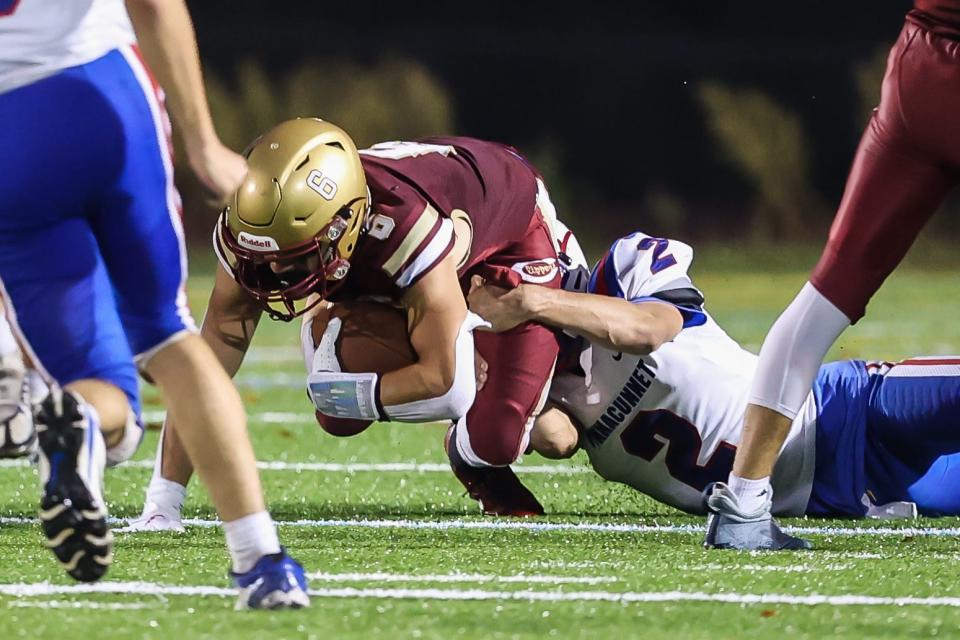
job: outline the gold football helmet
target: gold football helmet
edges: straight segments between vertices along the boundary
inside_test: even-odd
[[[316,118],[301,118],[281,123],[255,140],[247,151],[248,174],[221,214],[215,238],[237,281],[273,319],[290,320],[312,308],[342,284],[349,270],[349,259],[357,244],[370,204],[366,179],[355,144],[346,132],[332,124]],[[307,303],[306,299],[313,293],[318,294]]]

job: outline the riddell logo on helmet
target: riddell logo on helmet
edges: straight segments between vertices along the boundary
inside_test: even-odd
[[[266,252],[279,250],[278,243],[272,237],[255,235],[244,232],[240,232],[237,237],[237,241],[240,245],[252,250]]]
[[[556,260],[552,258],[548,259],[518,263],[513,265],[512,269],[520,274],[521,279],[527,282],[542,284],[551,281],[555,276],[557,272]]]

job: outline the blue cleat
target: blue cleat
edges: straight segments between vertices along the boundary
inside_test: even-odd
[[[766,504],[754,513],[744,513],[740,510],[736,495],[723,482],[717,482],[706,489],[706,505],[709,512],[704,547],[716,549],[761,550],[775,551],[812,549],[811,543],[803,539],[791,536],[783,532],[771,514],[772,495],[768,497]]]
[[[249,571],[239,574],[230,572],[236,586],[240,589],[239,598],[235,606],[236,610],[251,609],[266,609],[301,608],[310,606],[307,591],[307,579],[302,566],[281,549],[280,553],[264,556]]]

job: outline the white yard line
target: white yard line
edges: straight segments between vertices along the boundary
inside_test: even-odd
[[[897,597],[856,594],[830,595],[811,594],[803,595],[780,594],[717,593],[672,591],[658,592],[631,592],[587,591],[569,592],[526,590],[508,591],[444,589],[342,588],[314,588],[308,593],[315,598],[407,599],[420,600],[469,601],[578,602],[647,603],[682,602],[707,602],[741,604],[773,604],[811,606],[821,605],[836,606],[893,606],[960,607],[960,597]],[[36,584],[0,584],[0,596],[29,597],[72,594],[99,594],[177,596],[210,596],[229,597],[235,595],[234,589],[209,586],[178,586],[141,582],[104,582],[91,584],[53,585],[44,583]]]
[[[305,412],[265,412],[253,413],[249,415],[249,421],[257,423],[280,424],[310,424],[315,423],[315,418],[312,413]],[[146,410],[142,415],[144,422],[149,423],[159,423],[164,421],[166,414],[165,410]]]
[[[815,564],[780,565],[742,564],[733,565],[716,563],[678,566],[677,570],[688,571],[704,571],[713,572],[720,571],[725,572],[733,570],[737,571],[760,572],[805,573],[814,573],[832,571],[846,571],[854,568],[854,564],[832,563],[819,565]]]
[[[303,353],[301,349],[295,347],[275,346],[255,346],[244,356],[244,363],[248,364],[257,363],[273,363],[290,362],[303,363]]]
[[[303,519],[294,521],[278,522],[279,526],[308,527],[357,527],[379,529],[446,530],[456,529],[475,530],[575,531],[619,533],[704,533],[704,525],[655,525],[588,523],[555,523],[526,520],[455,520],[432,521],[423,520],[311,519]],[[785,526],[784,530],[794,534],[847,535],[932,536],[960,536],[960,528],[913,527],[900,529],[889,527],[849,527]],[[211,520],[183,519],[186,525],[217,526],[219,522]]]
[[[258,469],[267,471],[310,472],[353,473],[359,472],[394,473],[451,473],[449,463],[419,463],[405,462],[383,463],[332,463],[310,462],[257,461]],[[512,466],[515,472],[522,474],[526,473],[564,475],[580,474],[593,472],[587,467],[564,465],[527,465],[520,464]],[[134,468],[153,469],[155,463],[151,460],[136,460],[122,463],[121,467]],[[22,460],[0,460],[0,468],[15,468],[31,466],[29,461]]]
[[[619,578],[606,576],[558,576],[534,574],[530,575],[519,574],[502,576],[498,575],[457,573],[447,574],[398,574],[377,572],[373,573],[320,573],[308,573],[309,579],[324,582],[418,582],[441,583],[484,583],[488,582],[526,584],[587,584],[591,585],[616,582]]]
[[[422,530],[516,530],[540,532],[589,532],[643,534],[701,534],[705,531],[703,525],[656,525],[630,524],[537,522],[532,520],[461,520],[457,519],[437,521],[400,519],[396,520],[348,519],[302,519],[291,521],[278,521],[277,525],[284,527],[307,528],[332,528],[351,527],[377,529]],[[897,528],[881,527],[785,526],[784,531],[798,535],[853,536],[867,535],[878,536],[939,537],[960,537],[960,528],[914,527]],[[186,518],[182,522],[187,526],[208,527],[220,527],[220,521],[210,519]],[[0,517],[0,524],[34,524],[38,522],[35,518],[13,517]],[[127,519],[110,518],[111,524],[127,524]],[[128,535],[152,535],[149,533],[132,533]]]
[[[162,600],[154,603],[115,603],[80,600],[73,601],[53,600],[18,600],[9,602],[7,606],[14,608],[64,609],[90,609],[113,610],[137,610],[157,607],[163,605]]]
[[[241,375],[234,379],[237,386],[255,389],[298,388],[305,388],[306,373],[301,373],[295,374],[280,372],[257,374],[251,373]]]

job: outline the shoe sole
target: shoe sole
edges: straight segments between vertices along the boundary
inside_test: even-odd
[[[90,492],[76,471],[76,462],[84,432],[69,426],[70,432],[52,426],[38,433],[39,444],[47,458],[56,469],[51,469],[51,481],[44,487],[39,514],[43,531],[47,539],[46,545],[71,577],[82,582],[92,582],[100,579],[107,571],[112,561],[112,548],[113,536],[107,525],[105,511],[97,507]]]
[[[16,459],[28,457],[35,451],[34,443],[31,441],[29,443],[12,447],[0,447],[0,459]]]
[[[251,605],[250,601],[251,597],[261,585],[257,583],[241,589],[235,605],[235,610],[275,610],[308,608],[311,602],[305,590],[301,589],[290,591],[275,590],[266,594],[260,598],[257,605]]]
[[[801,538],[790,537],[784,541],[780,546],[758,546],[754,547],[740,546],[729,543],[715,541],[717,540],[719,523],[717,522],[718,514],[712,513],[708,516],[707,529],[703,543],[703,548],[717,550],[774,552],[783,551],[803,551],[813,549],[812,544]]]
[[[131,521],[125,526],[112,529],[113,532],[120,533],[149,533],[162,532],[185,533],[186,529],[182,524],[172,525],[164,525],[158,526],[151,523],[159,516],[152,516],[145,519],[139,519],[135,521]]]
[[[497,505],[493,507],[484,504],[481,482],[472,480],[465,477],[454,463],[450,455],[451,448],[456,446],[452,440],[455,426],[451,426],[447,431],[444,441],[444,449],[447,454],[449,465],[453,473],[465,488],[469,497],[478,502],[482,515],[492,517],[504,517],[531,518],[544,515],[544,510],[532,493],[521,484],[521,488],[529,494],[529,498],[535,505],[528,508],[521,508],[507,509]]]

